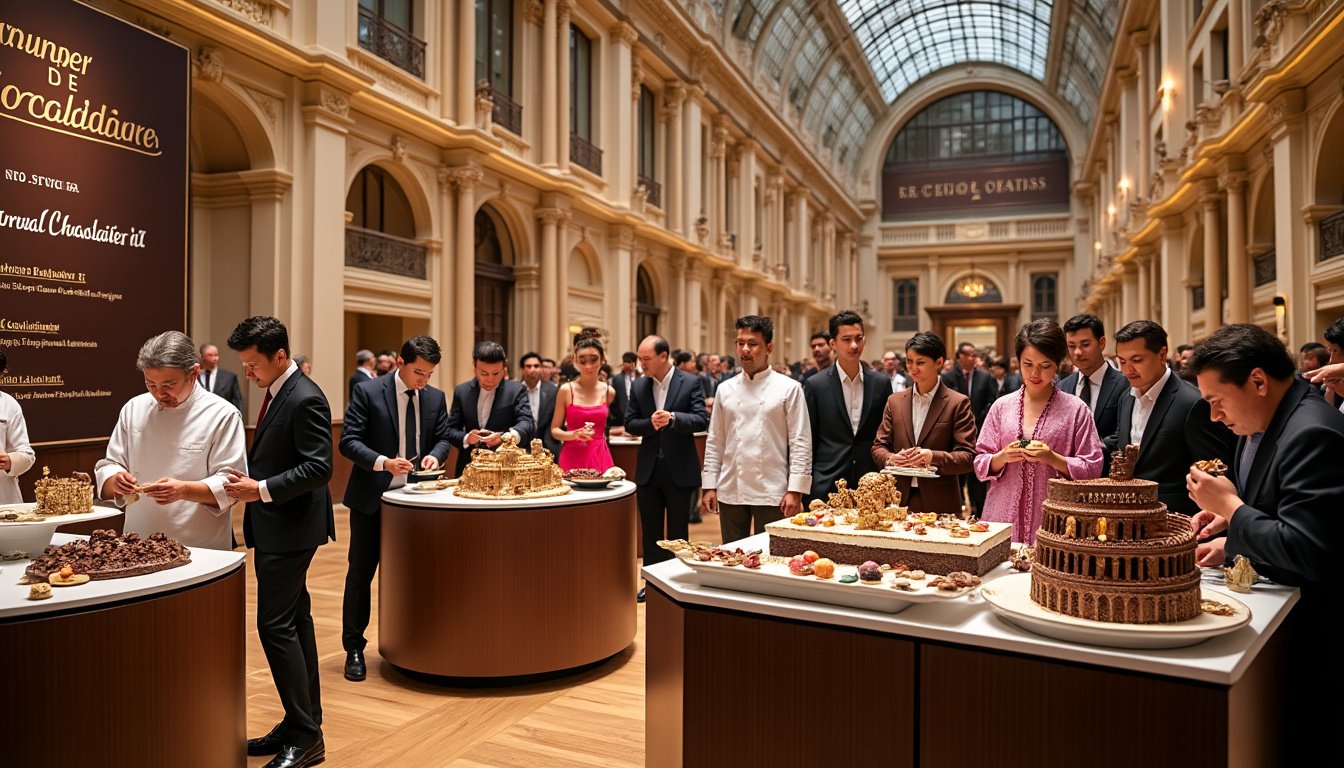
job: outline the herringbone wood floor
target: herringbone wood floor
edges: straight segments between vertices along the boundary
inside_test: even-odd
[[[320,548],[308,577],[320,656],[327,766],[359,768],[378,766],[510,766],[543,767],[636,766],[644,765],[644,608],[639,606],[636,638],[625,651],[597,668],[569,678],[509,688],[479,689],[443,688],[411,679],[384,663],[377,653],[377,589],[375,584],[366,682],[352,684],[343,678],[344,653],[340,643],[342,591],[346,567],[347,510],[337,506],[337,541]],[[283,716],[255,629],[255,581],[248,555],[247,715],[249,736],[263,735]],[[708,517],[706,523],[692,526],[692,538],[718,541],[718,519]],[[242,538],[240,513],[233,522],[241,542]],[[249,765],[262,766],[269,758],[251,758]]]

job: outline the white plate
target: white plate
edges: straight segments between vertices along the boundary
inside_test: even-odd
[[[91,512],[67,515],[51,516],[42,521],[26,522],[0,522],[0,556],[17,552],[26,552],[30,557],[23,559],[34,559],[40,555],[48,545],[57,528],[64,525],[108,518],[121,514],[122,510],[115,508],[95,506]],[[5,509],[11,509],[15,511],[30,511],[36,507],[35,503],[0,505]]]
[[[421,495],[437,493],[448,490],[448,488],[440,488],[424,489],[413,486],[405,486],[399,490],[401,490],[407,493]]]
[[[1032,632],[1056,639],[1082,644],[1137,649],[1159,649],[1191,646],[1213,637],[1237,630],[1250,621],[1251,613],[1247,606],[1223,593],[1201,588],[1201,599],[1219,601],[1234,608],[1237,613],[1228,617],[1204,613],[1193,619],[1173,624],[1132,624],[1101,622],[1068,616],[1045,609],[1030,599],[1030,573],[1003,577],[982,588],[981,594],[999,616]]]
[[[685,558],[677,558],[696,572],[700,585],[890,613],[896,613],[916,603],[955,599],[971,593],[975,588],[947,592],[927,585],[934,575],[911,583],[924,586],[919,591],[909,592],[891,589],[892,575],[886,572],[881,583],[840,583],[839,576],[858,572],[854,566],[837,566],[835,578],[819,579],[814,576],[795,576],[790,573],[786,564],[775,562],[763,562],[761,569],[748,569],[742,566],[728,566],[715,562],[706,562]]]
[[[936,470],[923,468],[889,466],[882,469],[881,473],[886,474],[910,477],[931,479],[940,477]]]

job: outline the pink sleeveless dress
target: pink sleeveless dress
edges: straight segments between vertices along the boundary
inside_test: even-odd
[[[558,461],[560,468],[566,471],[574,469],[592,469],[602,473],[611,468],[614,464],[605,436],[605,432],[609,411],[608,405],[605,401],[596,406],[585,406],[572,403],[567,406],[565,417],[565,429],[571,431],[581,429],[586,422],[592,422],[595,435],[587,444],[577,440],[565,442]]]

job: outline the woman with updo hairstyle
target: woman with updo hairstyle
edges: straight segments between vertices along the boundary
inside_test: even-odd
[[[605,361],[605,353],[596,328],[585,328],[574,336],[573,363],[578,372],[577,377],[561,386],[558,392],[555,410],[550,427],[552,436],[563,444],[558,463],[562,470],[590,469],[601,473],[615,465],[605,438],[610,405],[615,396],[615,390],[599,379],[599,372]]]
[[[1012,523],[1012,540],[1033,546],[1040,523],[1049,480],[1056,477],[1079,480],[1099,477],[1104,453],[1089,406],[1077,396],[1058,390],[1054,383],[1059,366],[1068,355],[1065,333],[1056,322],[1040,318],[1022,327],[1017,336],[1015,348],[1022,380],[1022,389],[1000,397],[991,406],[980,429],[973,466],[978,478],[989,484],[982,512],[984,521]]]

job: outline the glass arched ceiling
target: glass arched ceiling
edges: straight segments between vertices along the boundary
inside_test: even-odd
[[[963,63],[993,63],[1013,68],[1037,80],[1071,106],[1084,126],[1091,122],[1098,102],[1106,63],[1119,18],[1121,0],[711,0],[727,36],[747,43],[753,74],[778,89],[782,105],[790,106],[817,149],[827,151],[839,170],[853,176],[868,133],[880,116],[880,104],[894,102],[905,90],[929,74]],[[867,61],[851,61],[842,44],[851,33]]]

